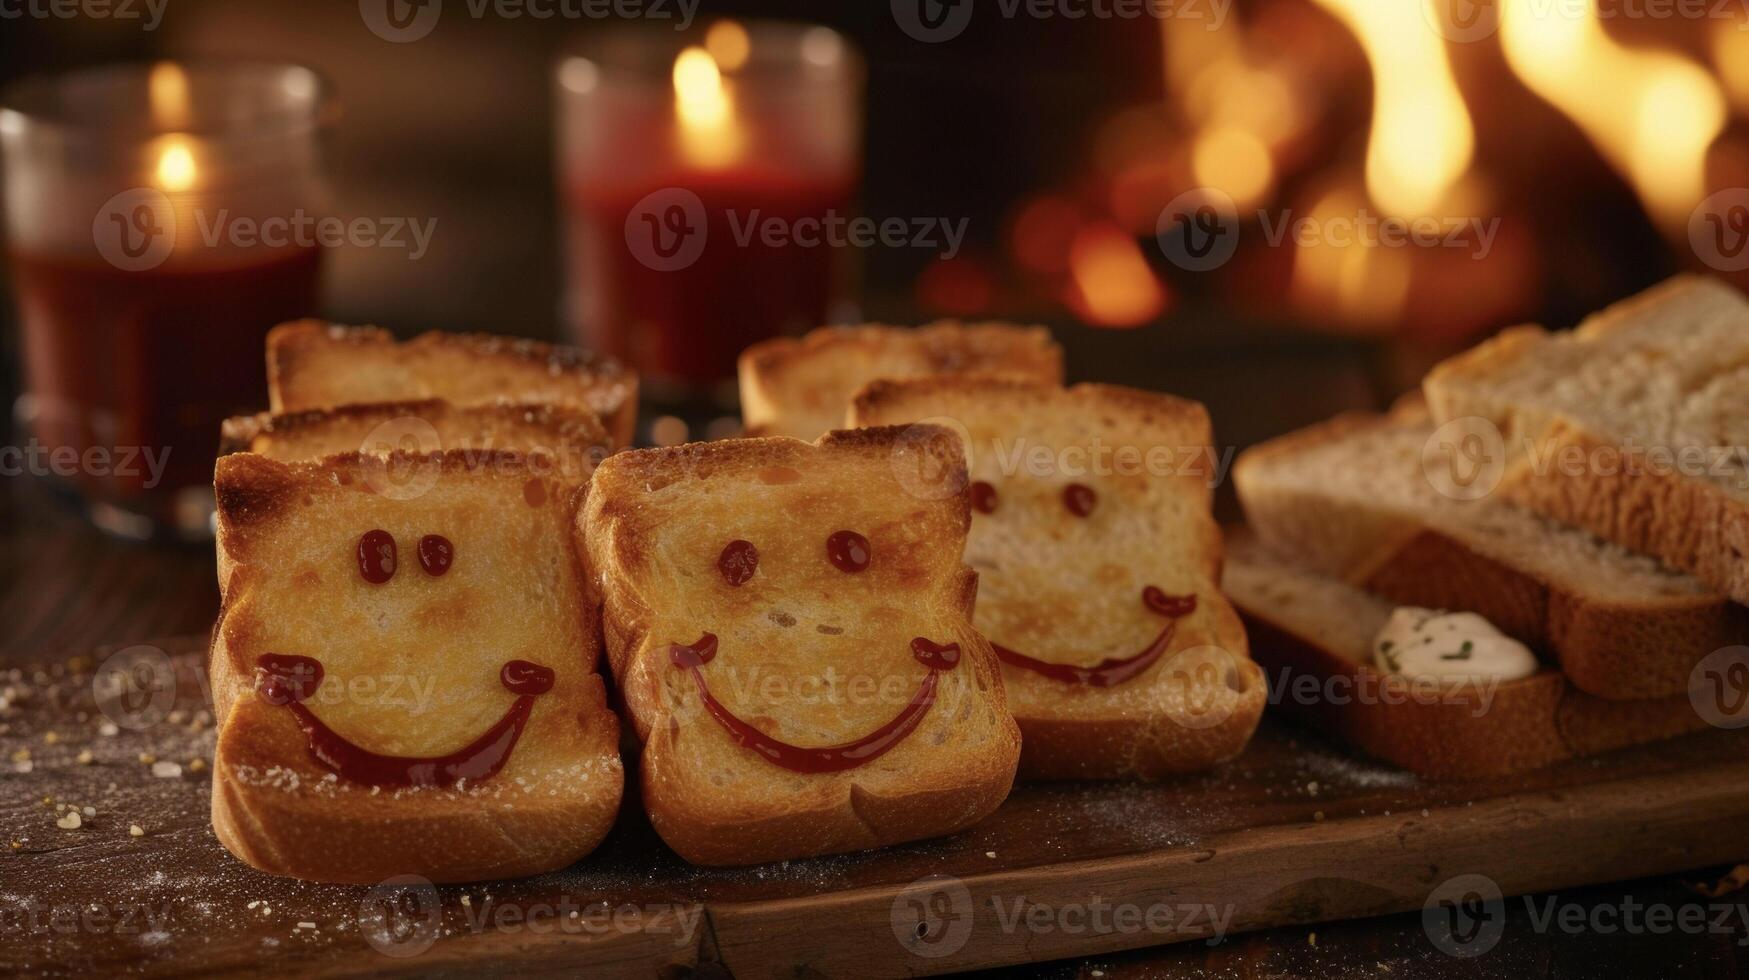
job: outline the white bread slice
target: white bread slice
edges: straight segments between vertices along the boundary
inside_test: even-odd
[[[1245,631],[1218,587],[1222,539],[1210,511],[1216,466],[1208,417],[1202,405],[1162,394],[1104,385],[1080,385],[1067,389],[1006,379],[942,378],[874,382],[856,397],[851,421],[858,426],[941,420],[970,442],[971,479],[991,485],[997,498],[993,512],[974,514],[966,557],[982,578],[975,622],[994,644],[1030,659],[1085,668],[1139,656],[1171,621],[1168,645],[1152,664],[1127,680],[1105,687],[1053,677],[1002,654],[1009,704],[1023,731],[1022,775],[1038,779],[1150,778],[1207,768],[1244,750],[1267,700],[1261,673],[1248,658]],[[1147,586],[1173,596],[1195,596],[1195,611],[1175,619],[1153,611],[1142,598]],[[1064,502],[1068,485],[1078,483],[1094,489],[1098,500],[1085,518],[1071,513]]]
[[[1010,790],[1021,746],[989,644],[970,624],[978,578],[961,562],[970,510],[966,495],[913,497],[899,477],[933,451],[929,442],[905,441],[903,429],[828,433],[814,445],[786,438],[743,439],[619,453],[594,473],[575,530],[605,600],[606,647],[629,719],[641,741],[642,798],[656,830],[679,855],[696,864],[738,865],[861,849],[959,831],[993,812]],[[817,749],[858,742],[910,713],[914,700],[934,691],[914,727],[886,751],[837,772],[800,772],[737,742],[734,725],[706,711],[701,685],[743,724],[790,746]],[[866,537],[868,563],[861,571],[845,572],[830,560],[828,541],[843,530]],[[959,658],[949,670],[930,670],[913,652],[916,638],[958,646]],[[722,571],[722,556],[738,540],[757,548],[757,563],[737,585]],[[717,654],[695,670],[675,662],[673,646],[700,641],[705,633],[718,638]],[[930,460],[962,474],[964,461],[955,453]]]
[[[410,402],[364,403],[278,414],[264,413],[227,419],[221,429],[221,453],[249,452],[284,461],[312,461],[336,454],[359,452],[379,456],[398,450],[426,453],[458,449],[472,452],[513,451],[528,457],[528,466],[549,466],[573,483],[581,483],[599,462],[611,452],[612,443],[598,418],[586,409],[561,404],[500,402],[463,407],[433,399]]]
[[[348,327],[307,320],[279,325],[268,333],[266,357],[271,411],[278,413],[331,408],[344,404],[442,399],[465,407],[507,400],[526,403],[545,402],[575,406],[596,414],[618,446],[630,445],[635,429],[638,385],[635,373],[618,362],[574,348],[503,336],[432,331],[398,344],[390,333],[377,327]]]
[[[1395,606],[1332,578],[1298,568],[1267,551],[1246,533],[1230,531],[1224,588],[1245,617],[1255,655],[1266,670],[1275,704],[1378,758],[1434,779],[1465,779],[1498,776],[1708,728],[1686,695],[1630,701],[1605,700],[1578,691],[1553,669],[1502,683],[1416,692],[1400,678],[1371,668],[1372,642]]]
[[[1749,601],[1749,380],[1749,303],[1733,288],[1711,279],[1684,275],[1596,314],[1571,333],[1553,335],[1534,327],[1515,328],[1434,368],[1423,385],[1437,422],[1475,416],[1499,426],[1512,464],[1501,489],[1512,499],[1560,521],[1582,527],[1632,550],[1652,555],[1738,601]]]
[[[1008,375],[1049,384],[1062,383],[1064,355],[1045,327],[940,321],[916,328],[877,325],[821,327],[800,338],[775,338],[748,347],[739,358],[739,381],[744,423],[750,435],[785,435],[807,440],[843,426],[850,397],[866,383],[881,378],[897,379],[952,373]]]
[[[1423,403],[1409,398],[1384,417],[1355,412],[1264,443],[1242,454],[1234,469],[1234,482],[1251,528],[1272,552],[1401,604],[1477,612],[1509,635],[1555,656],[1572,684],[1589,693],[1614,699],[1662,697],[1685,693],[1693,666],[1717,648],[1749,640],[1746,611],[1689,577],[1632,552],[1494,497],[1463,501],[1438,492],[1424,471],[1423,452],[1435,431]]]
[[[598,672],[599,626],[568,531],[573,510],[567,483],[527,469],[516,454],[390,456],[390,465],[429,471],[419,495],[380,494],[371,484],[378,458],[349,453],[316,463],[284,463],[244,452],[222,457],[217,462],[218,564],[222,603],[209,660],[219,731],[214,763],[213,822],[219,840],[240,859],[263,871],[319,881],[375,883],[398,874],[418,874],[438,882],[516,877],[565,867],[596,847],[615,819],[623,788],[617,725]],[[504,724],[528,695],[526,724],[497,772],[458,782],[354,778],[358,771],[318,759],[293,708],[263,695],[262,658],[267,653],[314,658],[324,678],[302,705],[317,719],[360,750],[398,757],[429,757],[461,752]],[[378,529],[393,535],[400,560],[387,582],[367,582],[359,559],[362,535]],[[514,693],[501,671],[517,659],[552,670],[550,690]],[[454,546],[447,571],[433,575],[419,556],[422,539],[436,533]]]

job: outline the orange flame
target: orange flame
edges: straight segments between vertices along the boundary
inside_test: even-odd
[[[1584,16],[1573,17],[1543,5],[1516,0],[1502,5],[1500,35],[1508,66],[1535,92],[1571,118],[1611,162],[1625,174],[1648,209],[1665,227],[1681,227],[1693,206],[1704,196],[1706,151],[1725,124],[1725,98],[1710,73],[1673,51],[1627,47],[1613,40],[1605,31],[1594,0],[1587,0]]]
[[[1373,119],[1366,160],[1366,182],[1369,195],[1378,206],[1401,218],[1430,215],[1471,165],[1474,149],[1474,129],[1449,65],[1443,43],[1424,18],[1419,0],[1316,0],[1355,32],[1374,74]]]
[[[1135,241],[1114,225],[1102,223],[1088,226],[1077,232],[1070,246],[1069,261],[1075,303],[1083,318],[1095,325],[1117,327],[1139,326],[1156,318],[1165,306],[1166,296]]]

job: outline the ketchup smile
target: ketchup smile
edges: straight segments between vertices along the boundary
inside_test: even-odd
[[[856,740],[834,746],[814,748],[796,746],[771,737],[738,717],[712,695],[701,668],[716,656],[718,641],[716,635],[706,632],[693,645],[672,644],[669,649],[671,663],[678,669],[690,670],[705,708],[739,745],[758,754],[775,765],[794,772],[814,774],[842,771],[857,767],[886,753],[913,731],[934,703],[939,673],[956,668],[961,652],[957,644],[937,644],[919,636],[911,641],[912,656],[929,670],[909,704],[882,727]]]
[[[462,780],[485,780],[499,772],[522,734],[536,698],[550,690],[556,677],[552,669],[523,660],[511,660],[501,667],[500,683],[518,698],[495,724],[468,746],[446,755],[427,757],[390,756],[364,750],[332,730],[301,702],[314,694],[325,676],[320,662],[308,657],[268,653],[258,657],[258,691],[267,703],[289,709],[308,740],[309,751],[317,761],[344,779],[368,785],[396,787],[419,786],[449,787]]]
[[[1167,649],[1174,633],[1177,619],[1190,614],[1196,607],[1196,595],[1172,596],[1149,584],[1142,591],[1143,604],[1150,610],[1171,620],[1143,650],[1129,657],[1106,659],[1090,667],[1081,667],[1038,660],[998,644],[991,643],[1000,660],[1010,666],[1035,672],[1058,682],[1106,688],[1125,683],[1146,671]]]

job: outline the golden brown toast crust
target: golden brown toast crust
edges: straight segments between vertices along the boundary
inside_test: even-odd
[[[390,332],[376,327],[346,327],[309,320],[281,324],[268,333],[267,368],[271,410],[276,414],[362,402],[407,401],[440,398],[465,407],[508,399],[519,402],[549,402],[572,405],[596,413],[617,446],[629,445],[635,433],[638,382],[635,373],[618,362],[574,347],[488,334],[431,331],[398,343]]]
[[[595,585],[603,591],[606,647],[629,721],[644,743],[641,768],[645,805],[658,832],[684,859],[706,865],[744,864],[860,849],[958,831],[992,812],[1008,794],[1021,748],[991,649],[969,620],[978,580],[960,561],[970,508],[963,490],[944,496],[913,496],[900,475],[924,462],[963,474],[958,453],[940,456],[941,439],[910,440],[902,429],[830,433],[814,445],[786,438],[746,439],[620,453],[597,469],[576,527]],[[703,708],[696,680],[671,660],[671,645],[692,643],[706,632],[721,638],[717,654],[697,671],[716,699],[757,730],[796,747],[825,747],[856,741],[898,717],[931,676],[937,693],[916,727],[882,755],[840,772],[806,773],[782,767],[742,746]],[[827,540],[841,530],[866,536],[870,561],[861,572],[844,572],[829,559]],[[719,569],[720,556],[738,539],[758,548],[757,570],[737,586]],[[932,674],[911,653],[912,640],[959,645],[958,666]]]
[[[322,881],[374,883],[398,874],[418,874],[439,882],[515,877],[564,867],[591,850],[607,832],[617,812],[624,777],[617,752],[618,726],[598,673],[597,621],[568,532],[573,510],[569,482],[530,470],[518,453],[456,451],[441,455],[335,456],[318,463],[284,463],[246,452],[221,457],[215,471],[222,612],[214,630],[209,667],[218,719],[213,812],[215,834],[237,857],[266,872]],[[498,680],[502,665],[519,658],[553,670],[553,687],[534,697],[522,735],[495,776],[445,787],[377,787],[339,777],[316,758],[290,709],[266,701],[256,690],[258,658],[266,653],[315,657],[325,678],[305,704],[320,721],[361,749],[393,756],[432,757],[462,749],[507,714],[516,699]],[[357,554],[362,533],[376,528],[393,534],[400,558],[391,579],[376,585],[363,579]],[[442,534],[453,544],[453,561],[442,574],[431,574],[416,555],[427,534]],[[384,467],[415,479],[384,483]]]
[[[553,467],[578,484],[612,451],[612,442],[599,419],[586,409],[558,404],[504,402],[462,407],[435,398],[421,401],[362,403],[279,414],[263,413],[226,419],[221,428],[221,453],[250,452],[284,461],[314,460],[337,454],[360,452],[379,455],[396,450],[435,452],[459,449],[471,451],[514,451],[529,457],[529,465]]]
[[[1413,398],[1386,415],[1348,413],[1257,445],[1240,456],[1233,469],[1235,483],[1254,531],[1272,549],[1399,604],[1477,612],[1505,632],[1558,658],[1562,671],[1581,691],[1613,700],[1669,697],[1686,691],[1692,667],[1706,654],[1749,638],[1749,613],[1717,593],[1649,594],[1634,600],[1589,595],[1528,569],[1479,553],[1469,544],[1421,522],[1412,514],[1381,506],[1328,505],[1297,494],[1271,494],[1266,472],[1271,465],[1381,427],[1422,423],[1427,410]]]
[[[939,321],[915,328],[876,325],[820,327],[799,338],[774,338],[746,348],[738,363],[744,422],[749,434],[813,439],[825,431],[842,428],[851,396],[866,383],[878,379],[954,374],[1011,376],[1047,384],[1062,384],[1064,354],[1043,326]]]
[[[1674,310],[1715,301],[1733,288],[1707,277],[1680,275],[1596,313],[1560,339],[1537,326],[1518,326],[1437,365],[1422,384],[1438,422],[1478,415],[1496,424],[1508,441],[1509,456],[1516,456],[1497,492],[1522,505],[1688,572],[1738,603],[1749,603],[1749,507],[1720,485],[1647,460],[1646,451],[1680,452],[1685,446],[1643,446],[1625,455],[1604,434],[1587,431],[1584,425],[1560,411],[1541,405],[1501,403],[1492,393],[1479,393],[1473,388],[1549,344],[1585,344],[1633,327],[1637,318],[1661,307]],[[1520,447],[1532,444],[1545,459],[1611,460],[1605,467],[1533,466]],[[1702,451],[1729,449],[1738,454],[1742,447],[1701,446]]]
[[[995,489],[995,511],[974,516],[967,559],[982,576],[977,623],[992,641],[1033,659],[1085,668],[1138,654],[1166,624],[1140,600],[1146,586],[1196,598],[1196,611],[1175,620],[1166,650],[1143,672],[1110,688],[1065,682],[1004,662],[1002,676],[1024,736],[1022,775],[1038,779],[1152,778],[1208,768],[1243,751],[1267,700],[1262,675],[1249,659],[1243,626],[1218,589],[1221,537],[1209,511],[1216,469],[1208,417],[1202,405],[1173,396],[1108,385],[1078,385],[1067,390],[1013,379],[940,377],[871,383],[853,399],[853,425],[939,422],[973,441],[971,477]],[[1083,518],[1068,512],[1063,496],[1071,482],[1090,486],[1098,496],[1094,512]],[[1133,468],[1117,461],[1125,450],[1136,454]],[[1103,447],[1108,463],[1094,462]]]
[[[1489,695],[1472,687],[1436,696],[1414,694],[1403,679],[1378,672],[1359,660],[1369,651],[1337,651],[1294,620],[1296,612],[1277,599],[1235,588],[1229,591],[1245,619],[1254,653],[1277,689],[1272,697],[1284,710],[1352,744],[1368,754],[1432,779],[1473,779],[1515,773],[1582,756],[1706,729],[1686,695],[1633,701],[1606,700],[1581,692],[1554,669],[1498,684]],[[1244,531],[1228,531],[1232,572],[1286,566]],[[1313,696],[1303,696],[1307,682],[1315,683]],[[1380,623],[1390,607],[1381,600]]]

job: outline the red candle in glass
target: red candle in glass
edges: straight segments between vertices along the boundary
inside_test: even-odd
[[[737,354],[750,343],[773,335],[798,332],[828,321],[849,285],[849,250],[815,238],[829,221],[850,218],[859,174],[861,69],[847,42],[829,29],[786,24],[717,22],[701,40],[659,31],[615,31],[560,66],[561,175],[570,259],[568,304],[572,328],[580,342],[623,358],[641,370],[658,399],[731,390]]]
[[[290,221],[322,206],[316,141],[331,106],[320,78],[302,67],[232,62],[160,64],[103,68],[28,83],[9,93],[0,123],[7,167],[8,257],[22,326],[26,392],[17,412],[34,442],[32,468],[72,483],[98,525],[125,536],[200,538],[209,533],[212,467],[221,420],[266,405],[262,342],[271,325],[316,312],[321,250],[316,243],[254,232],[269,217]]]

